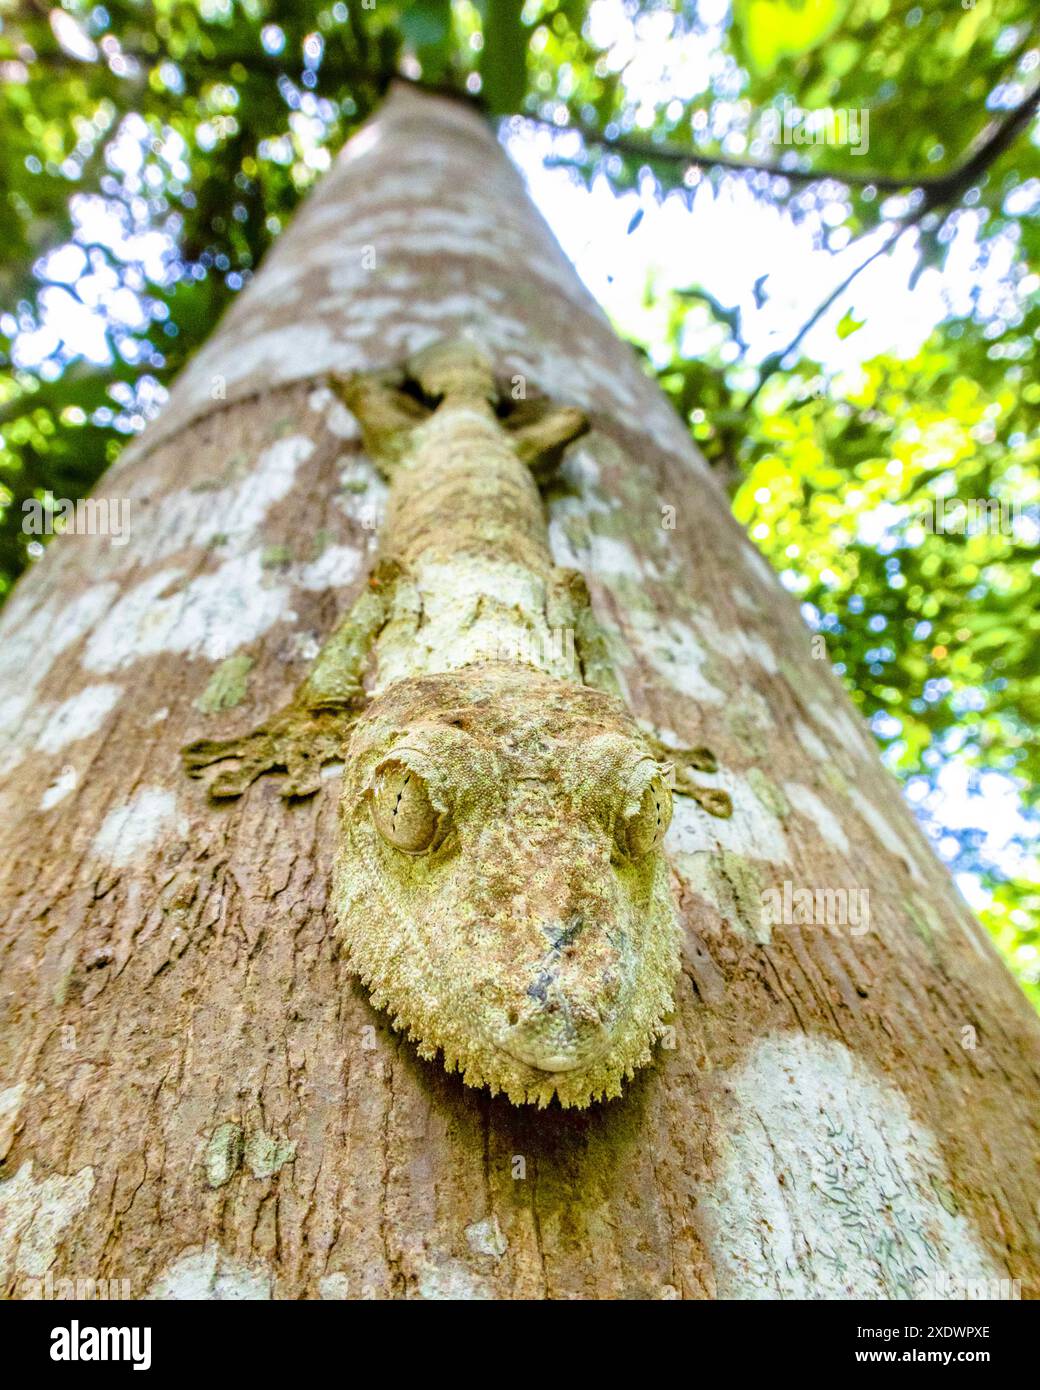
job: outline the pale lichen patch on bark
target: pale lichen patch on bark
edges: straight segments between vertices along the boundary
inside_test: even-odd
[[[583,556],[581,567],[583,571],[608,581],[618,577],[638,581],[647,578],[648,566],[638,558],[632,546],[621,539],[594,533],[590,535],[587,556]]]
[[[14,722],[8,735],[6,751],[6,765],[8,772],[33,754],[57,755],[68,745],[91,737],[101,729],[122,695],[122,686],[106,683],[88,686],[62,702],[56,703],[40,699],[30,677],[28,686],[21,697],[8,699],[0,708],[0,724],[12,718]]]
[[[244,451],[228,460],[223,467],[223,477],[207,478],[163,496],[147,515],[149,523],[137,541],[135,557],[139,564],[156,564],[189,547],[205,548],[219,544],[223,556],[242,553],[252,547],[271,509],[289,495],[297,480],[299,467],[311,457],[316,445],[306,434],[296,433],[281,436],[258,451],[254,462]],[[147,478],[135,483],[136,490],[151,490]]]
[[[676,856],[676,868],[693,892],[708,900],[735,931],[759,944],[769,944],[771,937],[770,925],[762,910],[762,879],[759,871],[751,861],[729,851],[715,852],[701,850],[690,854],[683,853]]]
[[[831,756],[827,746],[819,736],[807,725],[802,721],[796,720],[793,727],[795,735],[805,752],[815,761],[822,763],[828,763]]]
[[[195,1300],[212,1301],[262,1301],[272,1298],[272,1273],[260,1264],[249,1265],[231,1256],[214,1244],[203,1248],[187,1251],[167,1270],[156,1279],[143,1297],[148,1300],[163,1301]]]
[[[219,1188],[229,1182],[241,1164],[243,1152],[243,1133],[241,1125],[236,1122],[229,1121],[216,1126],[206,1146],[203,1161],[206,1183],[210,1188]]]
[[[775,571],[756,548],[751,543],[739,546],[739,553],[747,569],[771,594],[781,587],[779,578]]]
[[[924,882],[924,876],[918,864],[916,846],[897,831],[886,816],[882,814],[866,794],[857,787],[850,787],[848,791],[849,800],[881,844],[904,864],[911,877],[920,882]]]
[[[27,1083],[23,1082],[0,1090],[0,1161],[4,1160],[19,1127],[18,1120],[22,1104],[28,1088]]]
[[[222,660],[259,637],[280,621],[293,622],[297,617],[290,604],[290,589],[285,582],[265,576],[260,548],[229,558],[215,570],[176,588],[184,573],[174,568],[153,574],[122,596],[99,622],[89,639],[82,663],[86,669],[103,674],[127,667],[147,657],[169,652]]]
[[[648,609],[635,608],[627,614],[627,636],[646,663],[676,692],[702,703],[716,705],[724,702],[724,692],[704,674],[710,663],[704,646],[689,626],[677,618],[662,619]]]
[[[7,604],[0,620],[0,640],[3,646],[6,678],[11,690],[21,690],[28,677],[38,683],[60,656],[92,627],[109,608],[118,591],[115,583],[105,582],[90,587],[70,599],[58,595],[52,600],[33,606],[31,586],[24,585]]]
[[[764,696],[753,685],[741,684],[736,687],[726,705],[724,719],[727,730],[737,742],[751,756],[764,759],[768,756],[770,749],[770,738],[775,729],[774,717]]]
[[[876,761],[876,749],[869,737],[866,726],[860,718],[854,717],[846,707],[843,698],[838,690],[832,692],[832,701],[829,705],[820,700],[808,700],[806,708],[819,727],[832,737],[842,755],[854,756],[867,761],[873,766]]]
[[[421,1253],[406,1261],[407,1272],[416,1297],[428,1301],[479,1301],[492,1299],[495,1293],[488,1283],[459,1260],[448,1256],[437,1256]]]
[[[719,1101],[720,1162],[698,1205],[714,1265],[718,1296],[747,1299],[796,1298],[941,1298],[942,1279],[972,1282],[1003,1277],[970,1223],[935,1195],[951,1186],[933,1136],[912,1113],[901,1091],[875,1076],[845,1045],[828,1038],[793,1034],[762,1038],[739,1069],[725,1076],[725,1097]]]
[[[675,798],[672,823],[665,841],[666,848],[674,852],[688,854],[703,850],[727,850],[737,855],[778,864],[789,861],[789,851],[780,819],[756,794],[746,777],[721,768],[717,773],[698,773],[699,780],[707,787],[727,792],[732,802],[732,815],[726,819],[708,815],[694,802],[682,796]]]
[[[382,521],[389,489],[386,482],[373,463],[365,455],[343,459],[339,476],[340,490],[336,499],[337,506],[354,522],[362,526],[369,534],[371,544],[375,543],[377,531]]]
[[[34,610],[27,601],[31,596],[31,585],[24,584],[7,605],[0,619],[0,649],[5,659],[0,677],[0,754],[11,763],[21,759],[30,749],[45,721],[45,715],[37,700],[37,692],[56,661],[95,624],[111,605],[119,591],[114,583],[94,585],[67,602],[42,601]]]
[[[800,783],[788,780],[784,785],[784,789],[795,809],[812,821],[826,841],[844,854],[848,854],[850,848],[848,838],[838,818],[814,791]]]
[[[254,334],[231,334],[227,339],[220,335],[197,355],[187,370],[178,380],[171,406],[190,418],[210,406],[213,378],[223,378],[225,390],[230,396],[236,386],[243,386],[245,395],[252,380],[262,380],[272,386],[327,373],[346,374],[363,369],[367,364],[365,354],[357,344],[340,336],[329,323],[316,316],[259,330]]]
[[[234,707],[242,702],[246,695],[249,673],[254,664],[252,658],[245,654],[237,654],[221,663],[212,674],[204,691],[193,703],[195,708],[205,713],[219,712]]]
[[[759,665],[769,674],[776,674],[779,669],[778,658],[769,643],[759,634],[741,629],[722,630],[713,619],[701,618],[695,623],[706,645],[737,667],[750,660]]]
[[[39,810],[44,811],[49,810],[66,798],[78,786],[78,777],[74,767],[69,765],[62,768],[58,775],[44,791],[39,801]]]
[[[35,745],[36,749],[45,753],[56,753],[69,744],[91,736],[99,730],[121,696],[123,687],[109,683],[99,683],[85,688],[52,709]]]
[[[179,809],[173,792],[160,787],[144,787],[124,804],[114,808],[106,815],[92,841],[92,848],[97,857],[114,867],[125,867],[146,856],[161,844],[176,836],[185,836],[189,824]]]
[[[790,804],[783,790],[758,767],[751,767],[746,774],[747,780],[755,794],[769,812],[782,821],[790,814]]]
[[[936,939],[945,934],[942,921],[932,904],[919,894],[911,893],[904,900],[907,915],[913,928],[928,946],[932,946]]]
[[[489,1217],[467,1226],[465,1232],[470,1249],[476,1254],[486,1255],[497,1259],[502,1257],[508,1249],[508,1243],[501,1229],[497,1216],[493,1214]]]
[[[298,585],[307,591],[321,591],[331,588],[342,588],[353,584],[361,570],[364,556],[356,546],[346,545],[332,545],[324,548],[318,557],[300,569],[298,575]]]
[[[736,606],[745,612],[758,617],[761,613],[761,606],[741,585],[733,585],[730,590],[731,596]]]
[[[294,1142],[260,1131],[251,1131],[246,1137],[244,1149],[244,1159],[254,1178],[261,1179],[272,1177],[284,1165],[293,1161],[296,1155],[296,1146]]]
[[[575,445],[569,451],[557,474],[556,487],[547,500],[549,546],[555,563],[560,567],[580,569],[584,574],[607,579],[625,579],[638,583],[655,572],[655,567],[637,555],[615,515],[620,505],[617,499],[609,500],[597,486],[598,470],[595,449],[617,452],[616,447],[602,435],[595,437],[593,445]],[[564,492],[557,490],[563,485],[572,490]]]
[[[0,1277],[6,1278],[14,1274],[43,1277],[53,1262],[66,1229],[87,1206],[95,1183],[94,1170],[88,1166],[69,1176],[53,1174],[39,1180],[33,1179],[33,1163],[28,1159],[13,1177],[0,1184]]]
[[[308,398],[308,405],[313,412],[324,415],[325,426],[336,437],[343,440],[356,440],[360,433],[356,419],[329,387],[320,387],[311,392]]]

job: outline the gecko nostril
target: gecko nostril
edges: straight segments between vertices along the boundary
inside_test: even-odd
[[[533,983],[529,985],[526,992],[527,996],[543,1006],[548,1002],[548,990],[555,979],[555,973],[543,971]]]

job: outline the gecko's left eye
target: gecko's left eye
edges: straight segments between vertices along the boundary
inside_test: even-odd
[[[643,858],[661,845],[670,824],[672,811],[671,793],[661,773],[656,771],[644,785],[640,795],[637,784],[632,801],[615,824],[615,838],[618,848],[626,858],[634,860]]]
[[[447,814],[435,808],[426,780],[405,762],[394,759],[383,764],[377,769],[370,793],[373,820],[382,838],[396,849],[409,854],[419,854],[436,847],[444,837],[447,827]]]

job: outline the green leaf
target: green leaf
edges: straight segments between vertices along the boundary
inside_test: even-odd
[[[451,24],[451,9],[450,0],[414,0],[407,7],[401,17],[400,24],[403,38],[419,52],[442,45],[447,40]]]
[[[770,74],[784,57],[797,57],[816,49],[841,21],[848,7],[848,0],[738,0],[734,7],[735,20],[739,27],[749,62],[759,75]]]
[[[857,320],[850,308],[843,316],[836,327],[836,332],[839,339],[846,339],[861,328],[867,320]]]
[[[527,82],[526,67],[527,32],[521,22],[522,0],[485,0],[484,37],[480,68],[483,98],[490,112],[495,115],[508,115],[522,111]]]

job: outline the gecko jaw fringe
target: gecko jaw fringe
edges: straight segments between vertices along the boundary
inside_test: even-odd
[[[675,1008],[671,990],[662,986],[657,990],[652,1018],[641,1027],[642,1042],[622,1038],[586,1070],[560,1073],[542,1072],[517,1061],[497,1047],[476,1047],[472,1039],[461,1036],[438,1038],[432,1019],[412,1017],[402,1005],[392,1008],[391,1027],[409,1039],[424,1062],[435,1062],[439,1054],[444,1070],[450,1075],[458,1073],[466,1086],[476,1089],[486,1088],[492,1097],[502,1093],[513,1105],[532,1105],[542,1111],[555,1102],[562,1109],[583,1109],[621,1097],[624,1083],[631,1082],[642,1068],[653,1060],[655,1048],[664,1032],[664,1021]],[[389,1012],[387,998],[391,985],[384,980],[369,994],[372,1004]],[[353,973],[364,979],[356,964],[356,945],[351,945],[348,958]],[[378,980],[378,970],[373,966],[365,973]],[[678,973],[678,951],[673,962]]]

